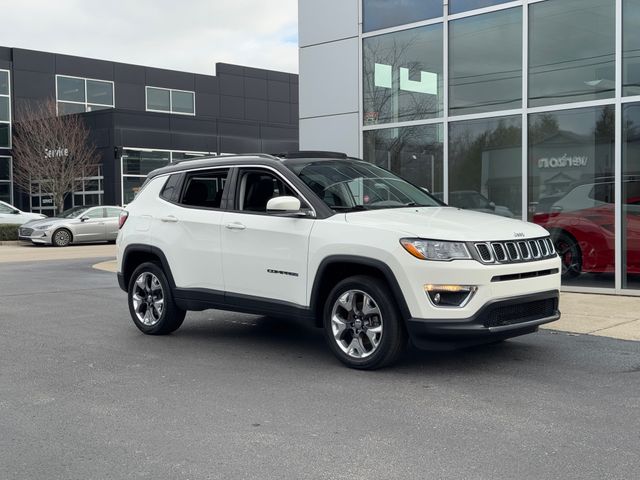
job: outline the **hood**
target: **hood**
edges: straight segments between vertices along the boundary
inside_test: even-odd
[[[33,228],[40,225],[51,224],[55,224],[67,222],[73,219],[71,219],[52,217],[46,217],[44,218],[38,218],[30,221],[22,225],[24,227]]]
[[[451,207],[420,207],[414,208],[389,209],[347,213],[346,218],[347,223],[366,226],[381,227],[396,231],[402,235],[430,239],[464,241],[492,241],[539,237],[549,235],[545,229],[535,224],[491,214]]]

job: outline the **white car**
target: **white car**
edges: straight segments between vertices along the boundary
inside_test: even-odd
[[[0,201],[0,224],[6,224],[21,225],[32,220],[45,218],[45,215],[34,213],[24,212],[9,204],[3,201]]]
[[[121,216],[117,243],[118,279],[121,288],[128,293],[129,310],[136,326],[145,334],[169,334],[180,327],[188,310],[218,309],[302,319],[324,329],[329,346],[340,360],[352,368],[372,369],[391,364],[402,353],[409,339],[421,348],[450,348],[497,341],[536,331],[539,325],[559,319],[560,260],[546,230],[532,223],[445,206],[429,194],[378,166],[335,153],[305,152],[277,157],[266,155],[230,156],[183,162],[151,172],[136,198]]]

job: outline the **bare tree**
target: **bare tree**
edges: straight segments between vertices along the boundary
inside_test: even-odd
[[[89,132],[80,116],[76,115],[57,115],[55,100],[50,100],[35,107],[26,105],[19,114],[20,121],[15,124],[15,136],[13,146],[14,182],[25,191],[31,192],[33,181],[40,184],[41,192],[51,196],[59,212],[63,210],[65,197],[73,191],[76,184],[82,177],[97,175],[99,158],[94,145],[89,142]]]

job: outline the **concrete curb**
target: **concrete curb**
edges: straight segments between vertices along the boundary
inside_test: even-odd
[[[0,246],[16,246],[22,243],[22,242],[15,240],[17,241],[0,241]]]
[[[112,260],[108,261],[102,262],[92,265],[92,268],[103,271],[112,273],[116,273],[117,271],[117,264],[116,260]]]

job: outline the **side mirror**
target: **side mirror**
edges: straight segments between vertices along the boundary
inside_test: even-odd
[[[12,215],[13,214],[17,215],[21,213],[20,210],[15,209],[12,211]]]
[[[89,218],[88,216],[82,216],[80,219],[81,222],[84,222],[90,219]]]
[[[276,197],[269,200],[266,207],[267,212],[278,213],[288,213],[299,212],[301,208],[301,203],[299,199],[295,197],[289,196],[279,196],[281,197]]]

